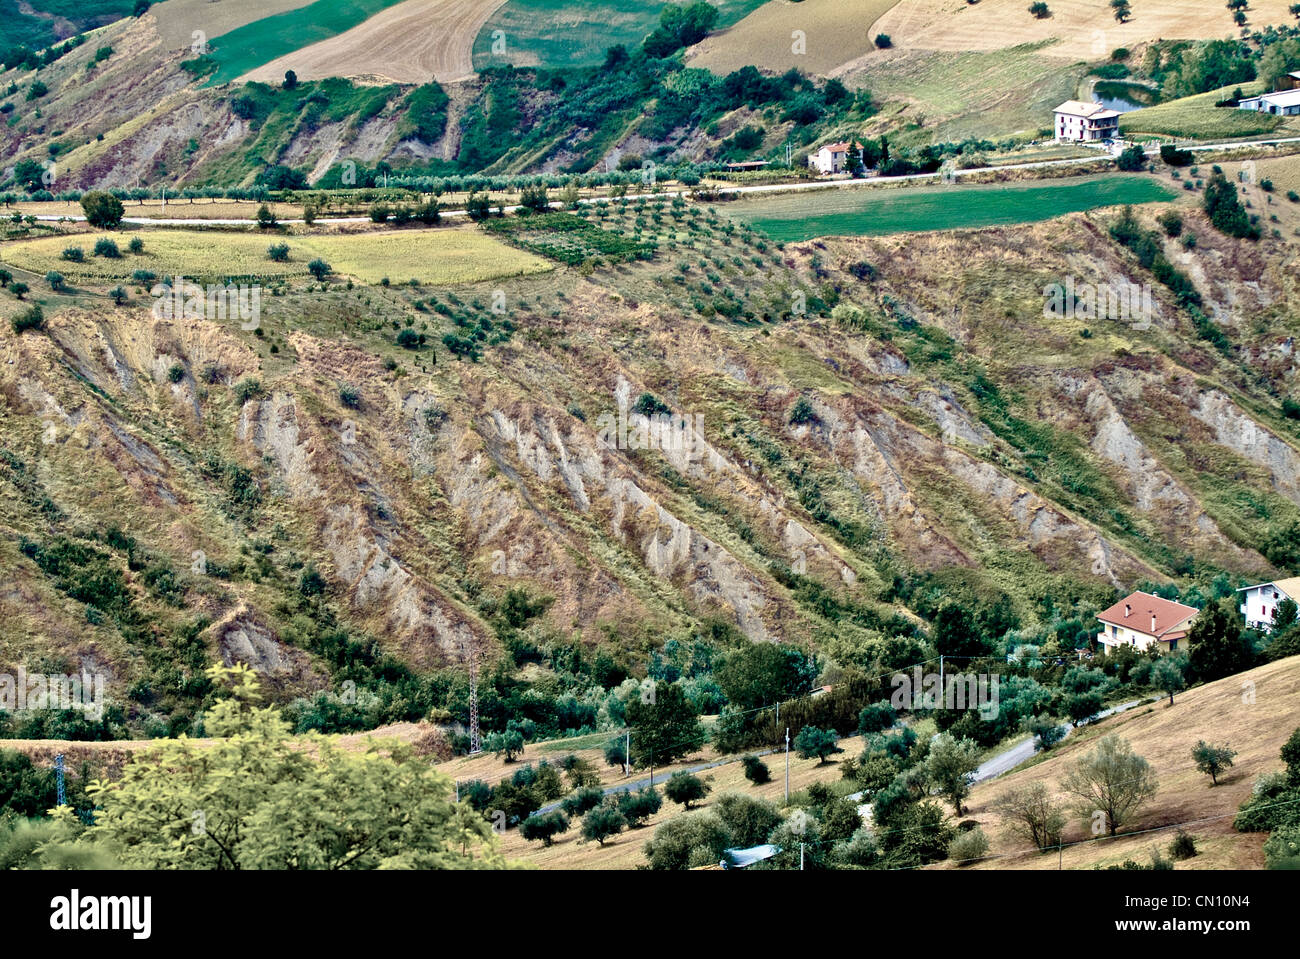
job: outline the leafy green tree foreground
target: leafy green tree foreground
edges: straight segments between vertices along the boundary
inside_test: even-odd
[[[256,675],[245,666],[217,666],[207,671],[214,683],[227,685],[228,692],[205,717],[206,729],[216,740],[205,746],[183,739],[163,742],[127,765],[120,780],[91,782],[86,791],[97,804],[94,826],[83,828],[69,809],[56,810],[48,842],[34,848],[23,865],[39,868],[68,860],[73,850],[95,851],[127,868],[158,869],[451,869],[507,867],[489,823],[467,804],[452,803],[453,782],[421,760],[404,744],[384,743],[360,755],[340,750],[320,735],[293,737],[275,708],[255,705],[260,696]]]

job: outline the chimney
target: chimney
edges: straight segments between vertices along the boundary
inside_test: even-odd
[[[1132,611],[1131,604],[1125,603],[1125,618],[1128,618],[1131,614],[1131,609]]]
[[[1156,629],[1157,618],[1154,611],[1149,611],[1151,616],[1151,633],[1155,635]]]

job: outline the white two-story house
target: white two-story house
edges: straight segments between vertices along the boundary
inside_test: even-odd
[[[1131,594],[1097,616],[1103,627],[1097,638],[1107,654],[1122,645],[1142,650],[1155,645],[1163,652],[1174,652],[1186,647],[1187,630],[1200,611],[1196,608],[1140,591]]]
[[[1240,609],[1248,627],[1265,631],[1271,630],[1275,611],[1282,600],[1288,598],[1300,604],[1300,577],[1292,577],[1278,581],[1251,586],[1238,590],[1241,600]]]
[[[1096,142],[1116,139],[1119,135],[1119,122],[1120,114],[1099,104],[1071,100],[1061,104],[1054,110],[1054,133],[1057,141]]]

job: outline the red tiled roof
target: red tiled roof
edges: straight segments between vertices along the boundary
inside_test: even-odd
[[[1200,611],[1196,608],[1172,601],[1147,593],[1138,591],[1131,594],[1097,616],[1103,622],[1122,626],[1166,640],[1180,637],[1185,631],[1175,634],[1170,632]],[[1154,629],[1152,622],[1153,614],[1155,618]]]

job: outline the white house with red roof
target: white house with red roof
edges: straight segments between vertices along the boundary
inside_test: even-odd
[[[1121,646],[1129,646],[1141,650],[1155,645],[1163,652],[1173,652],[1185,647],[1187,630],[1200,611],[1196,608],[1139,591],[1131,594],[1098,615],[1103,627],[1097,638],[1107,653]]]
[[[1300,604],[1300,577],[1292,577],[1286,579],[1252,586],[1237,590],[1241,597],[1241,611],[1248,627],[1265,631],[1271,631],[1275,612],[1279,603],[1286,598]]]
[[[842,172],[847,168],[850,151],[860,151],[863,147],[856,141],[852,144],[846,142],[832,143],[809,155],[808,160],[809,167],[824,175]]]

